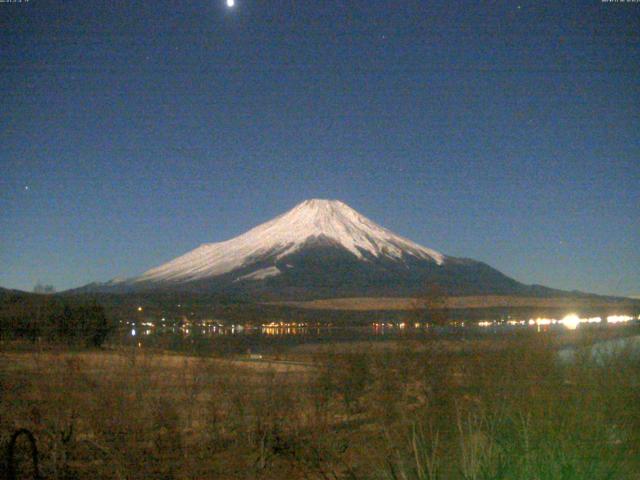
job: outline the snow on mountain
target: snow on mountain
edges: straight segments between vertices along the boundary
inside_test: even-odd
[[[238,277],[234,282],[245,280],[261,280],[269,277],[276,276],[282,273],[278,267],[274,266],[257,270],[249,274]]]
[[[397,235],[366,218],[343,202],[332,200],[313,199],[302,202],[291,210],[232,239],[216,243],[205,244],[165,264],[150,270],[132,281],[137,282],[187,282],[221,275],[268,258],[280,259],[303,248],[310,241],[321,239],[328,240],[346,249],[359,259],[366,261],[368,255],[375,257],[383,256],[399,260],[408,255],[434,262],[439,265],[443,264],[446,256]],[[280,274],[280,270],[274,266],[260,269],[241,278],[257,280]]]

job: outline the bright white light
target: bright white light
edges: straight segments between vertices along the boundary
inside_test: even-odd
[[[227,0],[226,3],[227,7],[232,8],[235,6],[235,0]]]
[[[136,335],[136,330],[134,329],[131,330],[131,335],[135,337]]]
[[[607,323],[616,323],[627,322],[633,319],[632,317],[623,315],[614,315],[612,316],[608,316],[607,319]]]
[[[571,330],[575,330],[578,326],[580,323],[580,318],[575,314],[570,314],[566,316],[559,322],[561,323],[567,328]]]

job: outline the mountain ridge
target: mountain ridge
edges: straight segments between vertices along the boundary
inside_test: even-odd
[[[311,199],[299,203],[290,210],[235,237],[221,242],[206,243],[172,260],[132,278],[85,286],[75,291],[117,293],[152,291],[170,291],[228,295],[251,298],[261,301],[295,300],[371,296],[420,296],[425,290],[437,288],[447,295],[488,295],[492,294],[550,296],[569,293],[547,287],[524,284],[503,274],[485,263],[471,259],[448,256],[396,234],[367,218],[341,201],[335,200]]]

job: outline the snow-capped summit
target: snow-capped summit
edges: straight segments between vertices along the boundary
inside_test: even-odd
[[[299,204],[289,211],[234,238],[223,242],[204,244],[192,251],[165,264],[150,270],[132,281],[145,283],[168,282],[184,283],[223,275],[256,264],[255,271],[244,272],[236,280],[259,280],[278,275],[282,272],[275,264],[283,258],[300,251],[306,246],[319,242],[343,249],[353,255],[354,259],[365,261],[382,258],[397,260],[410,257],[442,266],[445,260],[444,255],[399,236],[368,219],[341,201],[334,200],[310,199]]]
[[[518,294],[543,295],[549,292],[522,284],[481,262],[444,255],[399,236],[368,219],[341,201],[333,200],[311,199],[296,205],[293,209],[230,240],[205,244],[171,261],[128,280],[88,285],[78,290],[93,292],[126,293],[139,292],[186,293],[190,295],[218,296],[237,299],[290,300],[349,297],[421,296],[426,289],[434,287],[451,295]]]

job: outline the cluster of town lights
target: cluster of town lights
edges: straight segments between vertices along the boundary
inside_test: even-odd
[[[423,328],[428,328],[431,326],[427,323],[421,323],[417,322],[412,324],[408,322],[392,323],[388,322],[387,323],[381,322],[374,322],[372,324],[375,329],[383,329],[388,328],[392,329],[396,328],[403,329],[412,327],[416,329]],[[454,322],[453,325],[458,326],[464,326],[464,323],[460,324],[459,322]]]
[[[268,335],[295,334],[301,334],[307,331],[307,323],[291,322],[272,322],[267,324],[262,324],[262,333]]]
[[[264,328],[302,328],[307,326],[307,324],[305,323],[287,322],[272,322],[267,324],[262,324],[263,329]]]
[[[526,320],[509,319],[505,321],[491,320],[480,321],[476,325],[480,327],[490,327],[502,325],[517,326],[536,326],[539,330],[543,327],[561,325],[570,331],[578,328],[580,324],[618,324],[640,319],[640,315],[636,317],[627,315],[612,315],[605,317],[581,317],[572,312],[561,319],[539,317]],[[202,330],[203,334],[211,333],[222,334],[233,334],[256,328],[249,325],[235,325],[226,326],[214,320],[205,320],[198,322],[185,320],[174,326],[167,327],[164,322],[168,321],[163,317],[160,326],[149,320],[142,322],[126,322],[130,327],[130,335],[134,337],[140,335],[150,335],[159,327],[163,330],[170,328],[172,332],[179,331],[187,335],[197,328]],[[331,324],[310,324],[302,322],[273,322],[261,324],[261,332],[272,335],[304,333],[310,328],[332,327]],[[386,329],[398,329],[402,330],[412,327],[416,329],[425,328],[430,328],[429,323],[417,323],[401,322],[397,323],[385,322],[372,322],[372,326],[378,332],[382,332]],[[448,324],[455,327],[465,327],[465,322],[458,321]],[[142,311],[142,307],[137,307],[137,311]]]
[[[604,321],[602,317],[580,317],[576,314],[567,314],[563,319],[545,318],[532,318],[527,321],[523,320],[508,320],[507,324],[512,326],[521,325],[537,326],[539,327],[559,324],[570,330],[576,330],[580,324],[599,324]],[[625,323],[634,320],[634,316],[622,315],[612,315],[605,318],[607,324]],[[477,326],[484,327],[489,327],[498,324],[492,321],[480,321]]]

